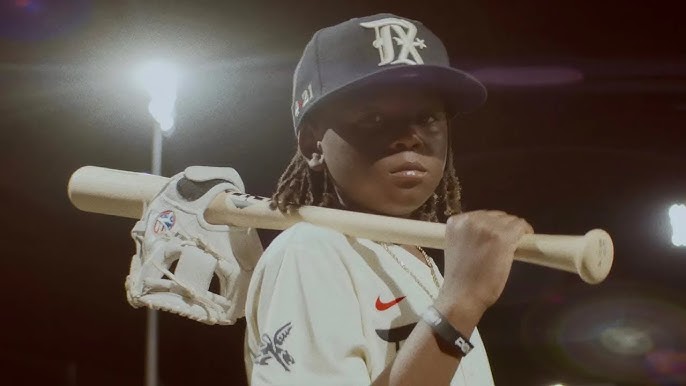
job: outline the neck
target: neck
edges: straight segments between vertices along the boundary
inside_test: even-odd
[[[413,212],[405,214],[397,215],[393,215],[368,208],[358,205],[348,200],[344,199],[339,190],[336,186],[334,190],[339,203],[340,207],[347,210],[363,213],[373,214],[377,215],[394,217],[398,218],[413,219],[412,216]]]

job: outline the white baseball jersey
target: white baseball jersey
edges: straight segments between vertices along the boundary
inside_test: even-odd
[[[438,292],[429,267],[400,246],[390,245],[391,252],[400,259],[430,293],[431,298],[411,275],[378,243],[364,239],[348,237],[336,231],[300,222],[279,235],[268,248],[257,264],[249,288],[246,309],[247,326],[245,359],[248,378],[253,385],[271,384],[286,385],[369,385],[392,361],[427,307],[432,304]],[[493,385],[491,369],[480,337],[476,329],[470,339],[475,347],[460,363],[450,385],[475,386]],[[439,271],[435,269],[439,282],[443,280]]]

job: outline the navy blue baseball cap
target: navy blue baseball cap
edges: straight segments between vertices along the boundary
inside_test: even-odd
[[[485,87],[475,78],[465,72],[451,67],[446,49],[440,39],[420,22],[390,14],[378,14],[354,19],[317,31],[306,46],[294,73],[291,111],[296,135],[304,118],[316,105],[324,103],[334,95],[362,88],[389,85],[412,84],[434,89],[442,94],[449,110],[455,113],[472,111],[484,103],[487,95]]]

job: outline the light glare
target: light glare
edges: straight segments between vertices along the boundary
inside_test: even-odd
[[[670,207],[669,211],[669,215],[672,228],[672,242],[674,246],[679,246],[683,247],[686,246],[686,205],[682,204],[675,204]]]
[[[176,68],[171,64],[158,61],[154,61],[141,66],[136,75],[136,80],[146,91],[150,97],[150,102],[148,106],[148,110],[154,119],[159,123],[161,130],[166,131],[170,130],[174,124],[174,114],[178,83],[178,73]]]

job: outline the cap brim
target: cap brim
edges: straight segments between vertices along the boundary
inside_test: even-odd
[[[472,111],[484,104],[487,97],[486,88],[475,78],[469,74],[454,68],[434,65],[404,65],[392,67],[382,68],[375,72],[338,87],[330,92],[321,96],[311,108],[312,108],[330,98],[340,96],[372,87],[396,86],[401,85],[415,86],[437,91],[445,100],[446,106],[452,113],[463,113]]]

